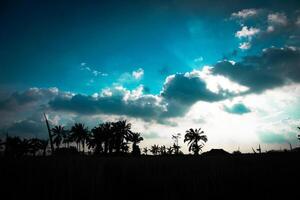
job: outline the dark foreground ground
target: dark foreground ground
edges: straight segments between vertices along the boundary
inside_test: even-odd
[[[0,158],[1,196],[5,199],[33,199],[37,198],[42,199],[110,199],[117,197],[124,199],[138,198],[143,199],[187,199],[193,196],[198,197],[192,199],[208,199],[208,197],[235,198],[244,199],[252,197],[256,198],[273,199],[282,195],[286,199],[293,196],[299,197],[300,185],[300,155],[293,153],[273,154],[226,156],[197,157],[193,156],[169,157],[158,156],[124,157],[89,157],[85,156],[65,157],[28,157],[16,159]]]

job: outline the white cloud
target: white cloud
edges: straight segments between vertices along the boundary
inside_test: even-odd
[[[117,84],[116,82],[117,86],[119,84],[129,83],[133,83],[139,81],[143,78],[144,72],[145,71],[141,68],[140,68],[136,70],[131,72],[131,73],[128,72],[122,73],[118,79]]]
[[[137,70],[132,72],[132,76],[137,80],[139,80],[143,77],[144,73],[144,70],[141,68],[140,68]]]
[[[259,33],[260,31],[260,29],[252,27],[248,28],[247,26],[243,26],[241,30],[236,32],[235,36],[239,38],[244,38],[242,37],[250,38]]]
[[[201,63],[204,59],[201,55],[200,57],[194,59],[194,62],[197,63]]]
[[[249,42],[243,42],[242,44],[241,42],[239,48],[243,50],[246,50],[251,48],[251,43]]]
[[[258,14],[258,10],[256,9],[244,9],[235,13],[232,13],[232,17],[235,18],[241,18],[245,19],[256,15]]]
[[[81,63],[81,67],[80,70],[84,70],[89,72],[90,73],[94,76],[96,77],[99,76],[108,76],[108,74],[106,73],[104,73],[100,71],[90,68],[92,67],[87,66],[87,63],[83,63],[85,62]]]
[[[269,32],[269,33],[274,31],[275,30],[274,26],[270,25],[269,27],[268,25],[267,32]]]
[[[241,84],[236,83],[225,77],[220,75],[213,75],[211,71],[212,67],[208,66],[204,66],[201,70],[194,70],[191,72],[184,73],[186,77],[198,77],[206,83],[206,85],[207,89],[214,93],[219,94],[226,91],[233,94],[237,94],[245,92],[250,89],[248,87],[240,85]],[[233,62],[235,61],[230,61]]]

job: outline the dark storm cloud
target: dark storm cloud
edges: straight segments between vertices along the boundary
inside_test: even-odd
[[[190,106],[199,101],[205,101],[212,102],[224,99],[230,95],[230,93],[214,93],[207,89],[207,85],[199,76],[187,73],[185,74],[178,74],[170,76],[167,78],[160,95],[156,96],[154,95],[147,95],[141,94],[135,97],[133,92],[125,89],[114,89],[109,91],[111,95],[101,95],[97,97],[87,96],[78,94],[70,98],[57,98],[49,102],[50,109],[57,110],[73,112],[80,114],[109,114],[124,115],[141,118],[145,120],[154,120],[163,124],[171,124],[165,120],[166,118],[182,116],[189,110]]]
[[[3,111],[16,111],[20,109],[24,109],[25,107],[29,107],[34,106],[37,104],[41,104],[41,102],[47,102],[51,99],[57,96],[61,96],[70,95],[70,93],[61,92],[56,88],[31,88],[27,90],[22,92],[15,92],[11,94],[8,98],[3,99],[0,103],[0,112]]]
[[[47,105],[49,101],[57,97],[62,97],[67,98],[72,96],[72,94],[68,92],[64,92],[60,91],[56,88],[30,88],[26,90],[21,92],[14,92],[7,96],[2,98],[0,101],[0,115],[4,117],[0,121],[0,127],[5,127],[9,126],[13,122],[18,121],[25,119],[33,114],[41,113],[47,110]]]
[[[156,97],[152,95],[143,95],[133,99],[124,99],[126,93],[117,93],[113,92],[112,96],[101,96],[96,98],[91,96],[86,96],[78,94],[71,98],[57,98],[49,102],[50,108],[54,110],[68,111],[73,112],[80,114],[108,114],[125,115],[133,117],[138,117],[147,120],[158,117],[164,110],[164,105],[159,104]]]
[[[229,107],[230,106],[224,106],[224,111],[228,112],[228,113],[240,115],[245,114],[251,112],[251,110],[242,103],[238,103],[236,104],[235,104]]]
[[[213,69],[213,73],[225,76],[234,81],[242,85],[249,87],[250,89],[247,93],[259,93],[265,90],[270,89],[277,87],[282,86],[291,82],[300,83],[300,51],[298,48],[290,47],[284,48],[273,48],[265,49],[261,55],[257,56],[247,56],[240,62],[233,64],[227,61],[220,62],[215,65]]]
[[[198,77],[188,76],[187,76],[183,74],[177,74],[168,81],[167,81],[163,87],[162,96],[163,97],[168,100],[174,100],[182,104],[185,104],[190,105],[198,101],[207,101],[209,102],[221,100],[223,98],[219,95],[208,90],[205,82]]]

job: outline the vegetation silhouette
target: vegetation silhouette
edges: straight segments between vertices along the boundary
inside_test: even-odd
[[[57,127],[56,125],[53,129],[52,127],[52,137],[54,137],[53,140],[54,144],[55,144],[57,149],[59,149],[61,144],[63,140],[63,136],[66,131],[65,131],[63,126],[59,125]]]
[[[198,155],[199,153],[199,151],[201,151],[204,145],[204,143],[208,141],[207,137],[201,129],[202,128],[196,129],[192,129],[187,130],[185,135],[184,142],[188,142],[189,147],[189,151],[191,151],[195,154],[193,155]],[[201,142],[200,143],[200,144],[197,143]]]
[[[81,151],[81,146],[82,148],[82,152],[84,152],[85,148],[85,144],[87,139],[88,141],[88,132],[89,132],[87,127],[85,127],[85,125],[81,123],[75,123],[75,125],[71,127],[70,134],[71,132],[71,141],[74,141],[76,144],[76,148],[77,146],[78,151]]]
[[[122,121],[101,123],[91,129],[82,123],[76,123],[67,130],[63,125],[57,125],[51,128],[46,124],[49,135],[49,139],[29,138],[22,138],[8,135],[0,140],[0,149],[2,153],[0,157],[0,177],[4,184],[1,194],[7,195],[13,199],[36,196],[43,199],[67,199],[82,198],[93,199],[106,196],[117,197],[117,193],[132,195],[146,195],[150,198],[155,198],[160,195],[164,198],[171,199],[177,199],[190,198],[195,195],[199,195],[199,188],[201,188],[201,195],[205,197],[223,197],[227,195],[239,197],[237,193],[252,195],[260,193],[261,197],[269,198],[275,196],[274,190],[286,193],[292,189],[296,190],[297,186],[292,184],[291,177],[298,181],[300,176],[297,170],[300,166],[300,157],[295,148],[280,152],[276,151],[262,152],[260,144],[254,154],[245,154],[240,152],[239,148],[231,154],[221,149],[214,149],[201,153],[204,146],[208,139],[202,128],[187,130],[184,135],[184,140],[193,156],[188,155],[182,156],[179,140],[182,134],[178,133],[171,136],[172,142],[169,146],[156,144],[142,148],[143,156],[139,145],[144,139],[141,133],[131,131],[131,124],[124,120]],[[50,140],[52,140],[53,148],[52,152]]]

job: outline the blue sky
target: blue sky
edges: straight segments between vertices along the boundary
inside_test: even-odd
[[[121,118],[127,118],[137,124],[136,128],[145,132],[145,136],[157,135],[152,141],[167,145],[170,134],[166,131],[184,131],[185,126],[199,127],[203,126],[213,133],[217,132],[211,122],[217,120],[216,115],[225,115],[222,121],[237,119],[247,121],[244,128],[251,125],[265,128],[264,134],[254,129],[248,136],[252,142],[245,144],[245,151],[249,146],[264,142],[269,149],[269,142],[283,145],[290,141],[296,143],[293,138],[296,134],[295,130],[285,127],[286,135],[280,135],[270,124],[288,119],[291,127],[299,122],[299,112],[295,111],[298,105],[298,93],[299,73],[300,7],[298,1],[240,1],[236,0],[220,1],[173,1],[1,1],[0,26],[0,113],[7,115],[7,119],[2,119],[0,125],[1,129],[25,135],[32,134],[44,135],[39,129],[40,113],[46,110],[54,123],[61,123],[66,125],[80,119],[91,126],[97,122]],[[292,102],[275,110],[262,110],[263,106],[253,104],[249,99],[256,98],[263,102],[275,94],[275,107],[284,102],[277,94],[282,93]],[[244,142],[245,138],[239,139],[238,130],[234,136],[225,134],[221,140],[212,138],[212,144],[231,149]],[[205,105],[211,107],[211,111],[194,111]],[[189,118],[192,112],[195,119],[185,125],[180,124]],[[279,114],[274,119],[264,120],[270,116],[272,111]],[[165,128],[165,133],[157,134],[159,128]],[[28,127],[28,131],[19,131],[23,127]],[[233,123],[231,128],[236,129]],[[36,130],[30,131],[33,126]]]

